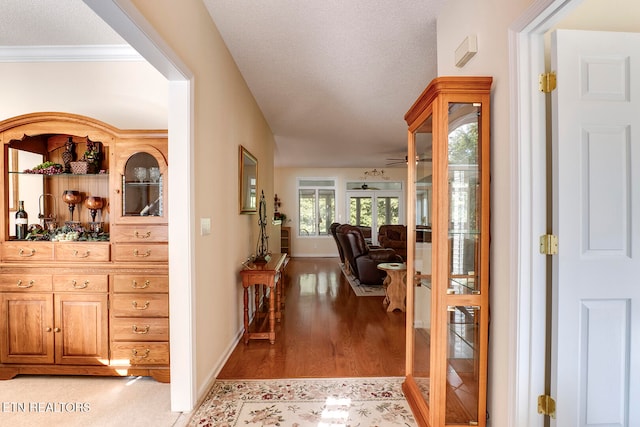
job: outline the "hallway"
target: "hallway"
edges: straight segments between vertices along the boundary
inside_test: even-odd
[[[405,313],[398,311],[387,313],[382,304],[383,297],[357,297],[341,271],[338,258],[292,258],[289,263],[286,272],[286,295],[282,321],[276,325],[276,343],[272,345],[266,340],[252,340],[246,345],[240,341],[219,374],[218,379],[320,378],[343,377],[404,376],[405,356]]]

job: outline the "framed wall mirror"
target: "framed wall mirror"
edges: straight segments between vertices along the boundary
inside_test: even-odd
[[[255,214],[257,211],[257,195],[258,173],[258,159],[242,146],[240,146],[239,155],[239,198],[240,214]]]

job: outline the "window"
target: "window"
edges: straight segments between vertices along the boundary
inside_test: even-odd
[[[298,179],[299,197],[299,215],[298,234],[301,236],[320,236],[329,235],[329,228],[335,217],[335,179]]]

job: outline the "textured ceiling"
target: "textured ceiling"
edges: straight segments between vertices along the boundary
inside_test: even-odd
[[[406,125],[403,119],[405,113],[436,73],[436,17],[443,0],[269,0],[203,0],[274,133],[276,141],[275,165],[290,167],[386,167],[388,157],[403,158],[406,152]],[[0,46],[118,45],[126,43],[80,0],[0,0]]]
[[[127,43],[86,5],[80,0],[0,0],[0,46],[60,46],[83,45],[122,45]]]
[[[436,73],[436,18],[442,0],[322,0],[311,1],[289,0],[258,1],[252,0],[203,0],[274,133],[277,147],[276,167],[385,167],[387,157],[404,157],[406,150],[406,124],[403,119],[405,113]]]

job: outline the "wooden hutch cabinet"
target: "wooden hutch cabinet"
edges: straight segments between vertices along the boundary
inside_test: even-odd
[[[9,379],[18,374],[127,375],[149,375],[163,382],[169,382],[169,306],[167,203],[167,133],[163,130],[120,130],[91,118],[63,113],[33,113],[0,122],[1,153],[3,166],[0,228],[0,379]],[[29,233],[25,239],[19,239],[14,219],[19,201],[23,202],[28,215]]]
[[[486,426],[486,404],[489,310],[489,293],[490,119],[490,93],[492,77],[440,77],[431,82],[405,116],[408,126],[408,158],[417,160],[408,164],[408,223],[407,290],[407,344],[406,379],[402,388],[420,426]],[[425,230],[431,232],[431,240],[420,238]]]

